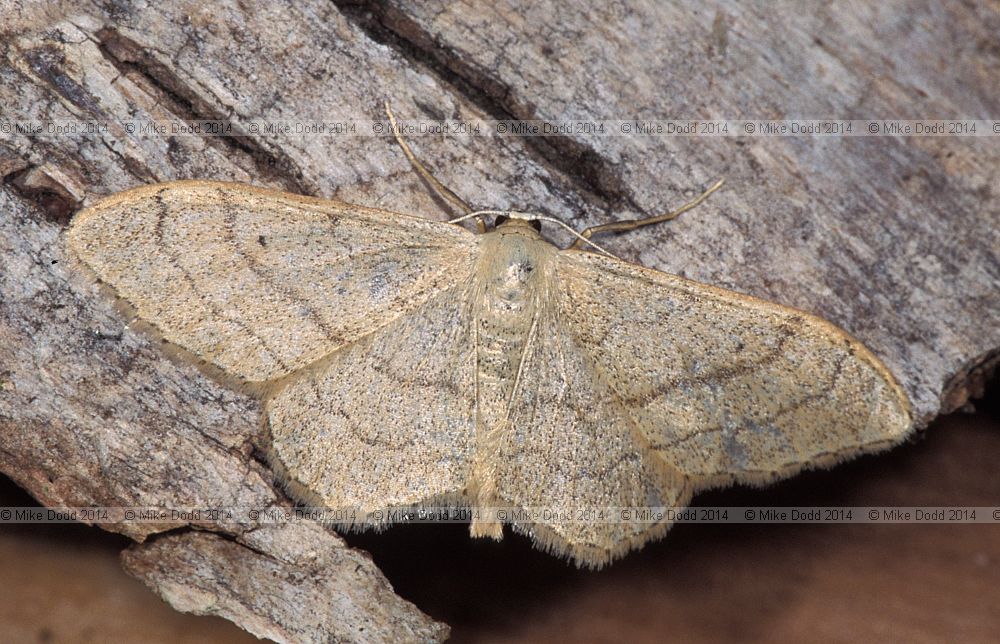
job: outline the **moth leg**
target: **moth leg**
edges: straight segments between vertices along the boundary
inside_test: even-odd
[[[607,232],[619,232],[630,231],[640,227],[670,221],[687,211],[695,207],[723,185],[725,179],[720,179],[700,195],[677,209],[663,214],[636,220],[621,220],[589,227],[579,234],[585,239],[590,239],[592,235]],[[584,240],[578,239],[568,248],[579,248]]]
[[[434,177],[416,157],[400,133],[393,113],[387,100],[384,105],[387,116],[389,120],[392,132],[398,144],[413,167],[431,187],[437,195],[453,206],[467,215],[474,212],[473,208],[442,183]],[[486,232],[486,225],[482,216],[476,214],[475,219],[477,228],[480,233]]]

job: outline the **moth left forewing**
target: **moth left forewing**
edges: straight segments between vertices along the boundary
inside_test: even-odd
[[[646,448],[668,465],[686,474],[695,490],[732,482],[764,482],[791,474],[805,467],[825,466],[863,452],[883,449],[901,441],[911,429],[908,401],[888,371],[865,347],[831,324],[809,314],[592,253],[564,251],[558,264],[563,326],[589,358],[602,379],[641,429]]]
[[[475,254],[475,237],[459,227],[333,201],[310,198],[238,184],[200,181],[183,181],[142,187],[109,197],[76,216],[66,234],[69,250],[164,338],[242,382],[260,383],[285,376],[410,310],[459,279],[452,269]]]

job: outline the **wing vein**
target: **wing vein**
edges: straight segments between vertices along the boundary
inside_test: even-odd
[[[228,210],[225,215],[224,222],[225,239],[236,254],[244,260],[251,271],[259,280],[282,294],[290,302],[305,305],[308,312],[308,318],[331,339],[337,339],[337,334],[330,325],[329,321],[322,318],[319,313],[311,304],[308,297],[304,296],[299,290],[275,278],[273,271],[246,252],[235,236],[235,227],[236,211]]]
[[[182,265],[178,258],[179,253],[164,241],[164,222],[168,216],[168,207],[162,196],[162,191],[155,194],[154,198],[158,206],[157,219],[155,226],[157,239],[163,249],[171,249],[168,255],[168,259],[181,273],[193,293],[197,294],[199,300],[215,314],[220,319],[225,319],[239,328],[250,337],[254,338],[262,349],[283,369],[287,370],[291,369],[280,356],[265,341],[261,336],[254,331],[240,319],[228,313],[213,302],[204,297],[190,272]]]

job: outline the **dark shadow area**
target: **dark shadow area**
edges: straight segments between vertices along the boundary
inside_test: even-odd
[[[98,644],[106,642],[142,642],[152,644],[194,644],[205,642],[224,644],[245,644],[261,641],[221,618],[178,613],[120,567],[118,554],[132,542],[127,537],[79,523],[0,524],[0,593],[5,599],[0,605],[0,642],[51,644],[63,643]],[[0,507],[38,507],[36,500],[6,477],[0,477]]]
[[[75,547],[101,547],[112,548],[118,551],[133,543],[128,537],[80,523],[67,522],[38,524],[22,523],[4,524],[0,529],[4,535],[25,537],[34,540],[50,540],[57,547],[71,544]],[[37,500],[6,476],[0,476],[0,506],[13,507],[41,507]]]

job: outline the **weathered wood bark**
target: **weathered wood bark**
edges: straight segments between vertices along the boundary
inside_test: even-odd
[[[70,214],[104,195],[143,183],[183,178],[236,180],[433,216],[441,210],[391,141],[360,137],[248,136],[252,119],[380,120],[382,100],[389,97],[402,117],[561,119],[694,118],[990,118],[1000,113],[998,15],[990,6],[904,2],[803,8],[796,3],[626,7],[594,2],[592,7],[388,3],[343,9],[318,1],[261,6],[176,0],[141,9],[115,4],[1,6],[0,117],[7,119],[100,119],[112,123],[105,132],[52,137],[0,134],[0,468],[47,505],[270,506],[288,504],[256,457],[258,404],[169,359],[148,339],[131,331],[91,284],[66,270],[58,233]],[[819,313],[851,331],[885,361],[910,395],[920,424],[964,403],[995,362],[1000,346],[1000,146],[995,138],[663,138],[575,136],[544,139],[484,137],[422,137],[411,142],[444,182],[477,206],[546,211],[579,226],[668,209],[722,176],[729,186],[704,207],[671,224],[608,239],[604,244],[627,259]],[[185,523],[107,525],[140,541],[167,528],[181,531],[137,545],[125,555],[126,565],[180,609],[223,614],[252,632],[280,640],[442,639],[446,630],[397,597],[365,555],[351,550],[331,531],[265,529],[244,518],[212,526],[221,536],[185,531]],[[120,124],[130,117],[161,119],[228,118],[246,137],[138,136]],[[265,570],[282,573],[269,581],[267,602],[252,594]]]
[[[149,585],[180,611],[224,616],[257,636],[279,641],[306,642],[347,641],[425,641],[444,637],[448,628],[417,617],[411,604],[395,595],[371,560],[350,549],[333,533],[316,524],[287,524],[247,531],[235,542],[207,532],[192,532],[165,535],[145,546],[136,546],[123,553],[123,562],[127,570]]]

